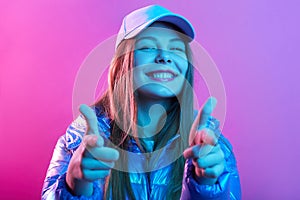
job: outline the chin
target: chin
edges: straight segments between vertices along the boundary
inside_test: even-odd
[[[138,90],[139,95],[146,96],[144,97],[157,98],[172,98],[180,94],[180,90],[177,88],[173,89],[169,89],[160,85],[155,85],[151,84],[149,85],[140,87]]]

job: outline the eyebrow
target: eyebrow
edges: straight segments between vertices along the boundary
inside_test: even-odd
[[[144,36],[146,37],[142,37],[136,40],[136,44],[137,43],[141,40],[147,39],[150,40],[156,41],[158,40],[154,37],[150,36]],[[179,41],[184,43],[184,41],[180,38],[173,38],[169,40],[170,42]]]
[[[144,39],[156,41],[158,40],[154,37],[150,36],[144,36],[146,37],[142,37],[136,40],[136,43],[140,41],[140,40],[144,40]]]

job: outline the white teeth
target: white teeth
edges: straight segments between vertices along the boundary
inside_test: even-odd
[[[170,73],[164,73],[166,72],[162,73],[153,73],[153,77],[156,78],[162,79],[173,78],[174,76],[174,75]]]

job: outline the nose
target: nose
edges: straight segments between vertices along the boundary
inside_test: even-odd
[[[158,63],[163,64],[172,63],[172,60],[170,55],[167,51],[163,50],[159,50],[159,51],[155,59],[156,63]]]

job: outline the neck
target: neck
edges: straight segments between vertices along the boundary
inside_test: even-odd
[[[148,97],[142,98],[144,97],[138,97],[137,100],[137,105],[138,109],[137,116],[138,129],[139,137],[142,138],[148,138],[148,139],[152,137],[160,131],[163,127],[166,121],[168,111],[172,102],[172,99],[152,99]]]

